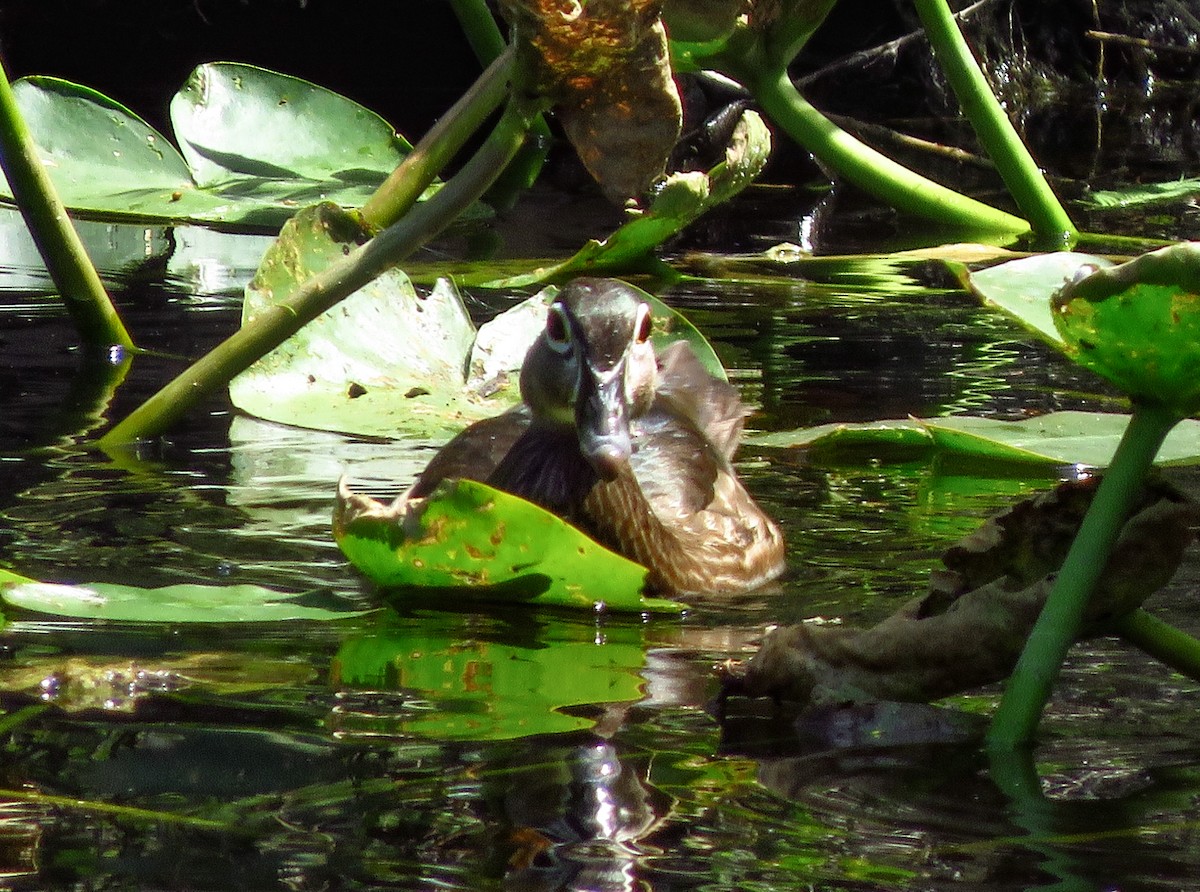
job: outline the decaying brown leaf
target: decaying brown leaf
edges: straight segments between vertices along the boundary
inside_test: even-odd
[[[568,136],[586,167],[611,199],[620,201],[639,196],[664,172],[666,160],[679,135],[682,115],[679,95],[672,77],[665,30],[659,17],[663,0],[503,0],[501,7],[513,25],[515,42],[532,68],[534,87],[552,101]]]
[[[1065,484],[1024,501],[991,520],[943,554],[944,569],[932,574],[929,593],[913,600],[876,626],[867,630],[803,623],[772,630],[750,662],[731,671],[725,682],[725,695],[768,696],[804,704],[874,699],[928,701],[1005,678],[1011,673],[1094,493],[1095,481]],[[1175,574],[1198,514],[1198,506],[1164,483],[1146,487],[1135,513],[1126,524],[1086,615],[1085,637],[1102,633],[1107,622],[1136,608]]]

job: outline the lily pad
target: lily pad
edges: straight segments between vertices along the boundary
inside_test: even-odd
[[[1134,400],[1166,407],[1182,418],[1200,410],[1200,243],[1184,243],[1143,255],[1120,266],[1094,268],[1088,276],[1076,276],[1053,297],[1054,319],[1071,358],[1122,388]]]
[[[370,612],[357,604],[327,592],[290,594],[254,585],[219,586],[188,584],[151,588],[105,583],[66,585],[27,581],[7,583],[0,588],[0,598],[8,605],[39,613],[72,618],[133,622],[188,623],[273,622],[302,620],[324,621],[348,618]]]
[[[933,450],[998,463],[1044,463],[1106,468],[1131,417],[1123,414],[1064,411],[1013,422],[970,416],[954,416],[932,419],[902,419],[855,424],[828,424],[803,430],[747,436],[747,444],[763,447],[805,447],[822,459],[843,460],[884,455],[907,461],[914,452]],[[1174,427],[1157,456],[1160,464],[1200,464],[1200,422],[1188,420]]]
[[[1053,296],[1082,271],[1085,275],[1094,270],[1111,266],[1111,261],[1097,256],[1072,252],[1052,252],[1005,262],[971,274],[959,263],[950,264],[965,285],[978,295],[985,304],[1000,309],[1057,348],[1065,350],[1066,345],[1055,321],[1051,303]]]
[[[299,207],[327,199],[347,207],[360,206],[406,154],[410,146],[382,119],[351,100],[299,79],[238,63],[214,63],[198,67],[172,102],[172,119],[184,153],[122,104],[86,87],[53,77],[24,77],[13,85],[14,94],[60,197],[71,211],[113,218],[157,222],[191,222],[278,229]],[[11,200],[11,189],[0,175],[0,198]]]
[[[475,330],[454,287],[443,281],[428,294],[419,296],[402,270],[393,268],[317,318],[230,382],[230,396],[237,407],[260,418],[293,425],[371,436],[402,436],[444,441],[471,421],[502,411],[515,400],[471,399],[464,391],[464,373]],[[245,293],[243,323],[288,295],[298,283],[320,271],[363,237],[353,219],[333,205],[319,205],[299,212],[268,251]]]
[[[236,406],[249,414],[279,423],[367,436],[395,437],[440,444],[474,421],[498,414],[519,401],[518,372],[526,351],[544,325],[546,306],[557,292],[550,288],[481,328],[478,338],[457,290],[443,279],[428,293],[418,294],[402,271],[393,268],[310,323],[231,382],[229,395]],[[266,254],[245,295],[243,323],[289,294],[300,282],[320,271],[365,237],[353,217],[331,204],[302,209],[286,226]],[[674,340],[686,340],[710,373],[725,377],[720,362],[701,334],[681,315],[645,292],[640,293],[652,308],[654,342],[660,349]],[[503,355],[497,355],[497,339],[504,341]]]
[[[596,609],[679,612],[683,605],[643,594],[647,569],[607,549],[550,512],[510,494],[470,480],[447,481],[429,499],[400,499],[389,506],[351,491],[344,479],[339,486],[333,537],[354,566],[399,599],[426,600],[448,594],[455,599],[491,600]]]

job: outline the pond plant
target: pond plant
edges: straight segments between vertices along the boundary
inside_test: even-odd
[[[715,72],[745,87],[770,121],[843,177],[894,207],[1005,241],[1068,249],[1080,236],[980,74],[945,0],[917,0],[916,8],[979,139],[995,161],[1021,217],[936,184],[864,146],[806,102],[787,73],[834,2],[665,3],[662,12],[638,2],[592,2],[565,19],[550,2],[505,0],[513,41],[506,46],[485,3],[460,0],[454,6],[488,63],[478,81],[423,140],[411,147],[371,113],[314,86],[245,65],[202,65],[171,103],[179,152],[118,103],[76,85],[35,77],[11,87],[0,71],[0,154],[11,197],[20,208],[86,343],[139,353],[76,241],[32,144],[54,155],[72,209],[126,218],[282,228],[246,292],[242,328],[102,435],[96,445],[114,455],[168,430],[217,389],[229,386],[238,405],[272,403],[281,381],[319,378],[307,364],[321,338],[344,347],[330,308],[411,300],[411,284],[396,266],[439,233],[476,213],[552,108],[592,176],[617,201],[640,200],[623,228],[555,266],[472,282],[477,287],[552,287],[584,273],[639,275],[662,281],[683,276],[653,253],[666,240],[756,179],[770,153],[770,133],[757,112],[740,114],[722,158],[707,170],[663,175],[664,164],[680,133],[674,73]],[[1146,474],[1168,432],[1197,409],[1196,295],[1200,290],[1200,249],[1189,243],[1112,266],[1106,259],[1061,252],[962,274],[972,288],[1038,331],[1076,362],[1110,379],[1134,401],[1132,417],[1027,640],[993,724],[990,740],[1001,751],[1029,743],[1063,657],[1078,635],[1104,568],[1140,499]],[[337,414],[352,401],[378,413],[340,428],[375,434],[404,429],[433,440],[516,400],[511,388],[481,394],[445,370],[475,364],[476,333],[452,288],[427,315],[438,320],[421,340],[452,346],[381,377],[406,383],[383,398],[359,371],[335,383]],[[464,543],[488,535],[484,506],[541,543],[560,578],[541,603],[594,609],[596,598],[571,587],[569,572],[606,576],[614,589],[599,599],[612,609],[679,611],[681,605],[641,596],[644,569],[586,545],[569,529],[516,499],[465,482],[445,491],[421,519],[425,524],[462,522]],[[144,597],[147,617],[202,622],[205,604],[218,601],[222,617],[256,620],[343,618],[350,608],[262,590],[110,590],[45,586],[11,575],[8,602],[80,616],[134,619]],[[391,520],[339,530],[347,554],[374,578],[395,582],[397,553],[412,565],[437,565],[436,556],[404,550],[428,545],[423,526],[408,540]],[[1105,625],[1192,676],[1200,675],[1198,643],[1145,613],[1138,602],[1104,618]],[[130,199],[125,181],[106,193],[114,162],[95,167],[78,147],[97,138],[94,130],[73,131],[79,120],[118,131],[132,151],[151,151],[153,168],[125,174],[152,184]],[[254,140],[255,120],[282,107],[296,140]],[[669,309],[655,304],[657,336],[704,340]],[[443,182],[438,179],[486,121],[492,128],[468,160]],[[487,595],[521,601],[527,592],[494,578]],[[413,317],[394,315],[378,325],[407,332]],[[527,181],[539,157],[527,154],[518,180]],[[431,588],[460,579],[441,566]],[[567,570],[565,554],[582,554],[583,569]],[[316,402],[296,402],[290,411],[304,415]],[[411,409],[403,421],[389,400]],[[1036,283],[1017,294],[1008,282]],[[948,424],[925,426],[947,437]]]

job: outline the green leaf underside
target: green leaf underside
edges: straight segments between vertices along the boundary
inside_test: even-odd
[[[365,718],[349,717],[340,730],[352,738],[356,732],[416,734],[438,739],[497,740],[537,734],[563,733],[594,727],[593,719],[560,711],[574,705],[637,701],[642,698],[640,671],[644,663],[644,647],[638,629],[613,628],[598,642],[592,628],[570,625],[553,618],[535,647],[491,641],[464,641],[461,633],[440,635],[434,629],[388,630],[348,641],[338,652],[333,667],[339,685],[374,690],[404,690],[428,698],[433,708]]]
[[[415,524],[388,514],[358,515],[337,532],[338,544],[351,563],[398,599],[424,599],[443,594],[458,599],[492,600],[593,609],[598,604],[612,610],[680,612],[682,604],[643,595],[646,569],[598,544],[557,516],[517,497],[473,481],[448,481],[424,505]]]
[[[327,199],[348,208],[361,205],[404,156],[409,146],[380,118],[351,100],[299,79],[238,63],[214,63],[198,67],[172,102],[172,119],[185,153],[181,155],[168,140],[119,103],[81,85],[50,77],[26,77],[14,84],[14,94],[60,197],[71,211],[111,218],[156,222],[194,222],[276,229],[300,207]],[[8,183],[0,176],[0,198],[12,199]]]
[[[8,605],[39,613],[72,618],[132,622],[185,623],[235,623],[239,622],[324,621],[350,618],[370,611],[326,591],[294,595],[254,585],[215,586],[195,584],[183,584],[157,588],[148,588],[106,583],[79,585],[61,585],[37,582],[9,583],[0,588],[0,597]]]
[[[1065,411],[1014,422],[968,416],[871,422],[862,424],[828,424],[804,430],[757,435],[747,439],[754,446],[808,448],[820,457],[845,458],[898,451],[937,451],[1000,463],[1044,463],[1093,467],[1106,467],[1129,421],[1129,415]],[[1200,422],[1188,419],[1177,426],[1168,437],[1157,457],[1160,465],[1200,463]]]

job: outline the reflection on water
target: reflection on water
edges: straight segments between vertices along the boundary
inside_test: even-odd
[[[729,604],[701,604],[687,617],[588,616],[396,601],[391,609],[336,623],[257,626],[141,626],[13,617],[0,635],[0,747],[0,876],[15,887],[604,889],[767,889],[1092,888],[1124,876],[1122,888],[1180,888],[1199,860],[1192,845],[1200,786],[1193,686],[1103,641],[1080,651],[1053,706],[1036,765],[990,766],[970,735],[894,740],[823,737],[774,717],[749,718],[750,737],[720,727],[703,708],[715,692],[713,664],[747,654],[765,625],[819,615],[832,622],[873,623],[924,587],[933,555],[983,517],[1054,478],[998,475],[934,460],[820,464],[803,454],[762,448],[742,456],[746,482],[788,532],[791,569],[782,584]],[[323,589],[369,601],[377,595],[344,564],[328,533],[334,481],[344,472],[377,497],[396,495],[428,457],[421,449],[255,422],[216,400],[170,436],[125,455],[100,456],[73,442],[102,412],[125,412],[181,366],[177,358],[139,358],[116,392],[74,348],[74,336],[57,307],[22,290],[45,285],[1,276],[0,536],[4,565],[49,581],[257,583],[295,592]],[[709,332],[756,411],[751,424],[771,430],[820,421],[971,410],[995,416],[1103,403],[1080,376],[958,294],[927,288],[911,268],[887,264],[833,270],[819,280],[697,287],[668,294]],[[132,329],[165,353],[195,357],[237,323],[235,292],[253,261],[220,266],[225,247],[179,232],[191,255],[176,254],[161,234],[141,232],[111,239],[137,261],[111,264]],[[1185,626],[1199,570],[1191,564],[1160,603]],[[990,711],[995,690],[954,699],[955,716]]]

